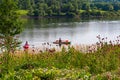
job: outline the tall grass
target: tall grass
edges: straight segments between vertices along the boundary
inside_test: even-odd
[[[70,79],[75,79],[82,78],[85,80],[87,80],[88,79],[84,79],[86,74],[87,76],[87,78],[92,79],[93,78],[97,80],[98,80],[99,77],[99,80],[107,79],[106,80],[110,77],[115,80],[120,79],[119,77],[120,71],[119,73],[120,63],[120,48],[119,44],[115,44],[111,43],[111,44],[106,43],[103,39],[102,41],[100,40],[98,47],[97,45],[97,50],[90,51],[87,53],[82,52],[78,50],[73,47],[70,47],[66,50],[64,47],[61,51],[57,52],[52,52],[47,51],[40,53],[40,52],[36,54],[27,52],[18,53],[14,54],[1,55],[0,58],[0,79],[5,79],[7,74],[7,76],[12,76],[13,79],[11,80],[15,80],[15,76],[13,75],[17,75],[17,77],[22,77],[22,79],[24,80],[26,79],[25,77],[29,77],[29,79],[27,80],[30,80],[36,76],[37,76],[38,79],[42,79],[45,80],[41,77],[46,77],[46,80],[54,80],[55,77],[61,77],[61,78],[67,76],[73,75],[75,76]],[[61,73],[61,75],[55,76],[56,72],[55,72],[57,68],[58,71],[62,71]],[[65,69],[69,71],[72,70],[73,70],[74,73],[69,73],[64,72]],[[43,71],[39,73],[39,69],[43,69]],[[22,73],[26,73],[26,76],[25,76],[20,76],[23,75]],[[44,73],[44,69],[47,69],[46,73],[45,71]],[[31,72],[34,70],[36,70],[36,72]],[[62,72],[66,75],[64,75],[62,76]],[[83,70],[84,74],[82,72],[79,71]],[[105,72],[109,72],[110,74],[110,75],[107,73]],[[6,57],[8,58],[6,62]],[[49,71],[50,69],[50,73],[48,73]],[[80,76],[80,75],[82,75],[83,74],[83,76]],[[53,68],[54,66],[55,70]],[[77,75],[79,74],[79,76]],[[112,78],[111,76],[112,74]],[[8,79],[10,79],[9,77]],[[20,73],[22,74],[19,74]]]

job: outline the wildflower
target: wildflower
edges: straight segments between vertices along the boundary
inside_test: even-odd
[[[120,38],[120,35],[119,36]]]
[[[106,38],[107,40],[107,37]]]
[[[0,62],[1,65],[3,63],[1,62]]]
[[[119,37],[120,36],[117,36],[117,40]]]
[[[104,40],[104,38],[101,39]]]
[[[88,80],[89,76],[85,75],[84,74],[84,79],[87,80]]]
[[[112,44],[112,41],[110,39],[109,43]]]
[[[111,79],[112,77],[112,76],[110,72],[108,72],[106,76],[108,80],[113,80]]]
[[[32,51],[35,52],[34,48]]]

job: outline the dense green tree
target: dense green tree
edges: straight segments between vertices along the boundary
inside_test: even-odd
[[[114,3],[113,6],[115,11],[116,11],[120,10],[120,2],[116,3]]]
[[[42,17],[47,16],[64,16],[73,15],[75,16],[80,15],[80,10],[83,10],[88,11],[86,13],[90,13],[90,10],[96,9],[95,10],[111,11],[116,11],[120,10],[120,0],[18,0],[19,2],[18,7],[19,5],[20,10],[21,9],[29,10],[29,15],[34,16],[44,16]],[[89,14],[85,14],[87,15]]]
[[[2,0],[2,2],[0,4],[0,39],[1,47],[4,47],[4,51],[5,49],[8,53],[12,50],[15,49],[18,45],[18,40],[14,38],[14,37],[22,31],[23,27],[22,28],[22,23],[19,18],[19,17],[16,12],[16,8],[17,8],[15,0]]]
[[[90,4],[89,3],[85,3],[83,6],[83,9],[87,11],[91,10],[90,9]]]
[[[110,11],[114,10],[114,9],[113,5],[109,4],[107,6],[108,9],[106,9]]]

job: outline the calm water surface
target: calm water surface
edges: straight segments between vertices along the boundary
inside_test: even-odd
[[[57,39],[61,38],[61,39],[65,40],[67,39],[71,41],[73,45],[74,44],[93,44],[97,42],[99,40],[95,37],[98,35],[101,35],[101,37],[108,37],[108,41],[111,40],[115,40],[116,38],[116,36],[120,35],[120,20],[89,20],[82,20],[76,19],[78,20],[72,19],[26,19],[25,22],[26,22],[25,29],[20,35],[20,40],[23,42],[22,45],[27,41],[31,44],[29,45],[37,45],[35,46],[41,45],[41,43],[45,42],[49,42],[51,43]]]

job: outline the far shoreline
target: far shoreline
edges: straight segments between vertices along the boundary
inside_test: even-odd
[[[87,20],[97,19],[100,20],[98,19],[103,20],[112,20],[112,19],[116,20],[120,20],[120,16],[105,16],[107,17],[103,16],[92,16],[86,17],[88,16],[80,17],[75,17],[61,16],[49,16],[41,17],[43,16],[37,17],[39,16],[34,16],[22,15],[21,18],[26,19],[60,19],[65,18],[74,19]]]

